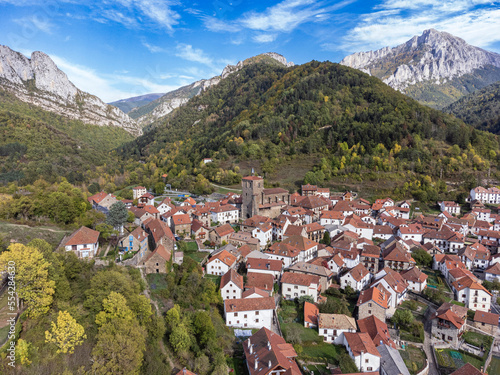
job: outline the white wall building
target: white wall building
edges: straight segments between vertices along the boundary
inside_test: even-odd
[[[255,328],[259,329],[265,327],[271,329],[273,320],[275,315],[275,302],[274,297],[266,297],[264,298],[229,299],[224,301],[224,308],[226,323],[227,326],[241,328]]]

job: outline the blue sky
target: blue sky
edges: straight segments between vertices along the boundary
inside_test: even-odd
[[[207,1],[153,0],[84,1],[72,0],[0,0],[0,43],[29,56],[32,51],[39,50],[48,54],[79,88],[109,101],[155,92],[166,92],[197,80],[220,74],[224,66],[263,52],[277,52],[299,65],[312,60],[337,62],[350,53],[397,45],[431,27],[461,37],[469,43],[491,51],[500,52],[500,1],[470,0],[379,0],[367,1],[291,0],[277,1],[211,0]]]

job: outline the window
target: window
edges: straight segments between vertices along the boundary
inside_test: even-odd
[[[259,311],[257,311],[256,310],[255,315],[259,315]]]
[[[368,314],[372,314],[372,311],[370,310],[368,310]]]
[[[298,289],[298,286],[294,286],[294,289]]]
[[[235,313],[234,316],[237,317],[238,315],[238,313]]]
[[[365,359],[365,363],[369,363],[369,359]]]
[[[368,303],[368,307],[372,307],[372,303]]]
[[[372,367],[367,367],[367,371],[372,371]]]
[[[246,319],[247,318],[247,314],[244,314],[244,318]]]
[[[327,329],[324,329],[324,334],[327,334]]]
[[[452,339],[452,337],[450,336],[448,336],[448,340],[451,341]]]
[[[259,323],[259,319],[255,319],[257,320],[254,322]]]
[[[71,250],[77,250],[77,245],[72,245],[71,248]]]

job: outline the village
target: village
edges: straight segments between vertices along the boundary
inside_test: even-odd
[[[486,374],[494,353],[498,353],[500,308],[497,303],[497,292],[500,287],[500,218],[496,206],[500,204],[500,189],[477,187],[471,190],[465,215],[460,204],[448,201],[437,202],[440,213],[422,214],[411,201],[396,202],[388,197],[371,203],[352,191],[333,195],[329,189],[304,184],[299,194],[280,188],[264,188],[264,178],[252,175],[242,178],[242,193],[228,193],[219,201],[198,203],[192,196],[164,198],[160,201],[142,186],[133,187],[133,200],[121,200],[133,217],[133,222],[119,229],[117,263],[139,268],[144,274],[165,274],[173,264],[182,264],[184,257],[192,257],[202,265],[204,274],[217,282],[224,305],[225,322],[241,340],[247,371],[252,375],[287,373],[345,374],[329,360],[329,354],[345,350],[358,372],[386,375]],[[64,241],[65,251],[72,251],[80,258],[99,260],[99,232],[82,226]],[[88,198],[94,209],[107,213],[118,200],[114,195],[101,192]],[[192,374],[187,368],[182,373]]]

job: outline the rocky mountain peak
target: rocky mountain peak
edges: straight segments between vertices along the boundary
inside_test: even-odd
[[[45,53],[38,51],[32,53],[30,59],[6,46],[0,45],[0,86],[17,96],[20,100],[72,119],[77,119],[87,123],[103,126],[116,126],[121,127],[135,135],[139,135],[143,132],[136,123],[119,109],[106,104],[95,96],[79,90],[57,66],[51,58]]]
[[[410,86],[427,82],[439,85],[468,74],[475,74],[476,70],[490,67],[494,69],[500,68],[500,55],[468,44],[462,39],[445,32],[432,29],[427,29],[419,36],[415,36],[406,42],[393,48],[386,47],[373,51],[355,53],[344,58],[340,63],[349,67],[356,68],[381,79],[390,86],[403,92]]]

